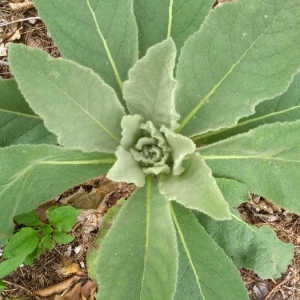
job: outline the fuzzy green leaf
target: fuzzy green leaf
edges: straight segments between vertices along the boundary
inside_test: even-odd
[[[19,232],[15,233],[9,240],[4,249],[3,256],[5,258],[21,257],[26,256],[34,251],[38,243],[38,239],[37,235],[38,233],[35,229],[31,228],[22,228]]]
[[[199,149],[199,151],[208,165],[212,170],[215,177],[233,179],[245,184],[251,192],[261,195],[270,199],[276,204],[287,209],[291,212],[300,213],[299,199],[300,189],[299,183],[300,179],[299,169],[300,167],[300,158],[299,154],[300,148],[300,120],[289,123],[280,123],[268,124],[249,131],[248,133],[241,134],[228,139]]]
[[[44,52],[40,50],[29,48],[23,45],[18,45],[12,44],[10,47],[9,56],[10,64],[19,86],[23,94],[30,105],[44,120],[46,127],[57,135],[60,144],[67,147],[80,149],[86,152],[98,151],[109,152],[115,152],[120,140],[121,132],[120,122],[122,117],[125,113],[123,108],[119,102],[113,89],[103,82],[101,78],[92,71],[73,62],[62,59],[54,59]]]
[[[75,209],[74,207],[68,206],[63,206],[51,211],[49,214],[49,221],[57,228],[63,231],[70,231],[75,224],[76,222],[77,217],[79,213],[79,210]]]
[[[212,176],[211,171],[200,155],[193,153],[182,164],[185,169],[185,171],[179,175],[167,174],[163,174],[159,176],[159,185],[160,191],[167,199],[176,201],[189,208],[203,212],[216,219],[220,220],[229,219],[231,218],[229,208],[213,177]]]
[[[48,144],[56,144],[56,137],[45,128],[42,118],[35,114],[28,105],[18,88],[15,80],[2,80],[0,76],[0,147],[16,144],[39,144],[43,143]]]
[[[237,270],[221,248],[211,238],[189,210],[174,201],[171,206],[173,220],[177,231],[177,235],[179,254],[179,266],[177,284],[177,289],[173,300],[199,300],[212,300],[235,299],[244,300],[248,299],[246,290]]]
[[[35,7],[38,9],[39,14],[46,23],[52,37],[59,48],[63,57],[77,62],[82,65],[90,68],[100,75],[102,79],[116,90],[121,100],[122,83],[127,77],[128,71],[137,59],[138,51],[137,28],[133,12],[133,5],[132,0],[69,0],[60,1],[55,3],[42,0],[34,0]]]
[[[143,117],[145,121],[151,121],[159,129],[163,124],[168,128],[174,128],[176,120],[179,118],[175,111],[174,95],[175,81],[173,77],[173,69],[175,65],[176,50],[175,45],[172,39],[169,39],[150,48],[142,59],[139,60],[129,72],[129,80],[124,83],[123,95],[129,111],[132,115],[137,114]]]
[[[235,181],[223,179],[218,179],[217,182],[224,196],[229,204],[233,218],[229,221],[216,221],[201,213],[196,213],[197,218],[208,233],[233,261],[237,268],[245,268],[253,270],[259,277],[263,279],[280,277],[286,270],[293,258],[294,252],[294,248],[292,244],[287,244],[280,241],[273,230],[267,226],[262,226],[258,228],[245,223],[241,218],[236,208],[248,198],[246,186]]]
[[[178,131],[187,136],[191,136],[235,125],[241,117],[253,114],[256,105],[264,100],[272,98],[282,93],[286,90],[294,75],[298,72],[300,64],[300,41],[299,37],[300,29],[300,2],[296,0],[254,0],[248,1],[236,0],[231,3],[225,4],[210,12],[199,30],[188,39],[181,51],[177,68],[177,75],[176,108],[182,117]]]
[[[200,144],[208,144],[236,135],[236,134],[246,132],[252,129],[261,125],[269,123],[293,121],[300,119],[300,72],[294,78],[292,82],[285,93],[272,99],[264,101],[258,105],[255,109],[255,114],[245,118],[241,119],[237,125],[233,127],[229,128],[225,128],[215,132],[209,132],[193,139]]]
[[[172,37],[175,41],[176,47],[179,50],[182,46],[187,38],[197,30],[198,30],[205,17],[212,6],[214,0],[171,0],[167,1],[155,0],[134,0],[134,10],[137,21],[139,32],[139,43],[140,55],[143,56],[149,47],[160,42],[168,37]]]
[[[148,176],[146,186],[135,191],[123,207],[101,245],[98,263],[97,280],[100,288],[96,299],[109,299],[113,300],[120,299],[140,299],[144,300],[157,299],[171,300],[175,289],[178,257],[175,232],[171,218],[168,203],[159,193],[157,186],[151,176]]]
[[[96,153],[83,153],[77,150],[70,150],[59,147],[47,145],[17,145],[4,148],[0,148],[0,160],[1,164],[0,173],[0,242],[1,246],[8,239],[12,232],[12,220],[15,215],[28,212],[35,208],[39,205],[57,196],[68,188],[89,179],[100,175],[107,172],[115,160],[114,156],[106,154]]]
[[[117,216],[120,210],[126,202],[124,198],[121,198],[116,204],[109,208],[109,210],[104,214],[100,225],[98,234],[92,246],[89,250],[86,257],[89,277],[94,281],[96,281],[97,275],[97,268],[99,256],[99,250],[103,241],[103,240],[111,227]]]

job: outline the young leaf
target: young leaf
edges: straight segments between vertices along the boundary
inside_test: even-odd
[[[218,299],[235,299],[244,300],[248,299],[246,290],[237,270],[224,252],[205,231],[190,211],[176,202],[172,202],[171,209],[173,219],[177,232],[177,236],[179,252],[179,266],[176,292],[173,300],[194,300],[199,299],[203,300]]]
[[[74,236],[69,235],[66,233],[56,229],[56,230],[53,231],[53,237],[56,242],[60,244],[66,244],[74,240]]]
[[[129,111],[132,115],[137,114],[143,117],[145,121],[151,121],[159,129],[163,124],[168,128],[174,128],[176,124],[175,123],[179,116],[175,110],[174,95],[175,81],[173,77],[173,69],[175,65],[176,50],[175,45],[172,39],[167,39],[167,40],[150,48],[142,59],[139,60],[129,72],[129,80],[124,83],[123,95]]]
[[[6,276],[19,267],[23,262],[25,258],[25,256],[20,256],[22,257],[16,256],[18,257],[14,257],[1,262],[0,265],[0,278],[2,278]],[[2,284],[2,281],[1,282]]]
[[[20,231],[13,235],[5,246],[3,254],[3,258],[23,257],[33,252],[36,247],[38,243],[37,231],[35,229],[31,228],[22,228]]]
[[[217,182],[222,192],[230,206],[233,217],[230,221],[216,221],[205,215],[200,213],[195,213],[198,219],[207,232],[232,260],[237,268],[245,268],[253,270],[261,279],[274,278],[278,278],[284,273],[291,262],[294,254],[294,248],[292,244],[287,244],[280,241],[273,230],[267,226],[262,226],[258,228],[245,223],[241,218],[236,208],[247,199],[247,187],[244,185],[232,180],[218,179]]]
[[[26,256],[24,260],[24,264],[31,266],[32,266],[33,263],[36,257],[37,259],[38,255],[38,245],[31,253]]]
[[[228,139],[205,147],[201,147],[198,151],[203,157],[205,161],[212,170],[215,177],[234,179],[246,185],[251,192],[264,196],[271,200],[276,204],[287,209],[291,212],[300,213],[299,198],[300,190],[299,186],[300,178],[299,170],[300,164],[300,158],[299,154],[300,148],[300,120],[289,123],[274,123],[261,126],[246,133],[235,136]]]
[[[300,39],[298,38],[300,30],[300,2],[296,0],[254,0],[246,2],[241,0],[236,0],[231,3],[222,5],[209,14],[198,31],[188,39],[181,51],[177,68],[177,75],[176,108],[182,117],[180,127],[176,130],[185,135],[190,136],[235,125],[240,118],[252,114],[256,105],[264,100],[274,97],[285,91],[300,66]]]
[[[19,224],[24,224],[25,226],[32,227],[38,227],[42,225],[43,224],[39,219],[37,214],[36,211],[33,210],[28,213],[24,213],[14,217],[15,222],[16,222]]]
[[[45,128],[42,118],[35,114],[28,105],[18,88],[15,80],[2,80],[0,76],[0,88],[1,92],[0,97],[0,147],[3,147],[15,144],[39,144],[43,143],[48,144],[56,144],[56,137]]]
[[[138,51],[137,28],[134,17],[132,0],[111,0],[107,1],[93,0],[66,0],[58,2],[55,4],[41,0],[35,0],[34,3],[38,10],[39,14],[46,23],[51,35],[61,52],[63,57],[76,61],[82,65],[90,68],[100,75],[102,79],[116,90],[121,100],[122,83],[127,77],[128,71],[137,59]]]
[[[58,136],[58,141],[61,145],[72,148],[76,148],[86,152],[98,151],[109,152],[115,152],[120,140],[121,132],[120,122],[122,117],[125,113],[123,108],[119,102],[113,89],[103,82],[101,78],[92,71],[73,62],[62,59],[53,59],[46,53],[40,50],[35,49],[31,49],[23,45],[19,45],[11,44],[9,54],[10,65],[17,80],[19,87],[30,105],[44,120],[46,127]]]
[[[77,217],[80,211],[70,206],[63,206],[54,210],[49,213],[49,221],[57,228],[63,231],[70,231],[76,222]]]
[[[237,125],[233,127],[229,128],[225,128],[215,132],[209,132],[192,139],[200,144],[209,144],[235,135],[239,133],[247,132],[251,129],[267,123],[283,122],[299,120],[300,118],[300,72],[294,77],[292,82],[285,93],[272,99],[265,101],[256,106],[255,110],[255,114],[245,118],[241,119]]]
[[[17,145],[4,148],[0,148],[0,159],[1,163],[0,174],[0,242],[1,246],[8,239],[12,232],[12,218],[16,215],[30,211],[39,205],[55,197],[71,186],[78,184],[86,180],[107,172],[116,159],[112,155],[97,153],[83,153],[77,150],[70,150],[59,147],[47,145]]]
[[[98,263],[97,278],[99,289],[97,299],[109,299],[113,300],[118,299],[157,299],[172,300],[176,281],[178,252],[177,251],[175,230],[173,226],[167,201],[161,196],[155,183],[151,176],[148,175],[145,187],[136,190],[121,210],[101,246]]]
[[[167,174],[163,174],[159,176],[159,185],[160,191],[167,199],[176,201],[189,208],[203,212],[216,219],[220,220],[229,219],[231,218],[229,208],[213,177],[212,176],[211,171],[204,161],[197,153],[189,155],[191,156],[183,162],[184,172],[176,176],[171,173]]]
[[[213,0],[168,0],[170,1],[153,0],[149,1],[145,0],[134,0],[134,10],[139,30],[139,43],[140,55],[143,56],[149,47],[160,42],[168,37],[172,37],[175,41],[176,47],[179,51],[187,38],[197,30],[198,30],[205,17],[212,6]]]

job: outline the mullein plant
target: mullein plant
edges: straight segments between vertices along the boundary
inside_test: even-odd
[[[300,148],[299,93],[300,79],[297,73],[300,66],[300,3],[296,0],[236,0],[212,10],[213,1],[203,0],[146,1],[142,0],[67,0],[56,2],[35,0],[34,4],[64,58],[54,59],[43,51],[12,43],[9,48],[9,61],[15,80],[0,81],[2,122],[11,129],[6,134],[1,126],[0,173],[1,216],[0,241],[4,244],[12,233],[12,220],[15,215],[27,212],[73,185],[105,173],[110,180],[136,184],[137,188],[113,219],[103,224],[103,228],[88,259],[90,276],[98,282],[97,299],[248,299],[246,290],[236,268],[243,267],[254,270],[261,278],[277,278],[285,271],[293,256],[293,245],[281,243],[269,227],[256,228],[243,222],[236,208],[247,199],[249,191],[262,195],[292,212],[299,213]]]

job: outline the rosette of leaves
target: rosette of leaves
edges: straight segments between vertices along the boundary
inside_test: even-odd
[[[89,261],[90,276],[99,283],[98,299],[247,299],[247,293],[235,267],[245,267],[256,271],[262,278],[279,277],[292,260],[293,245],[281,243],[269,227],[254,228],[243,223],[235,207],[247,199],[249,191],[268,197],[276,204],[296,213],[300,212],[298,201],[300,172],[299,165],[299,78],[296,74],[300,67],[300,3],[296,0],[236,0],[212,10],[210,0],[170,1],[65,0],[59,3],[35,0],[35,4],[63,57],[56,60],[40,50],[10,44],[9,62],[21,93],[16,88],[15,81],[1,81],[1,109],[4,125],[11,129],[10,136],[2,139],[0,181],[1,211],[1,242],[5,243],[12,231],[11,221],[14,215],[21,214],[56,196],[67,188],[90,178],[106,173],[109,179],[136,184],[137,188],[115,217],[104,225]]]

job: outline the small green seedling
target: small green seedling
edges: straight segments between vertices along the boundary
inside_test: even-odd
[[[47,211],[49,223],[41,222],[35,210],[19,215],[14,218],[15,222],[24,226],[10,238],[5,247],[3,253],[4,261],[0,263],[0,278],[4,277],[20,266],[23,263],[27,265],[32,265],[35,258],[39,257],[47,249],[52,250],[56,242],[60,244],[66,244],[72,241],[74,237],[66,233],[71,230],[75,223],[79,212],[78,210],[70,206],[56,207],[58,206],[51,206]],[[5,287],[4,283],[0,280],[0,291]]]

